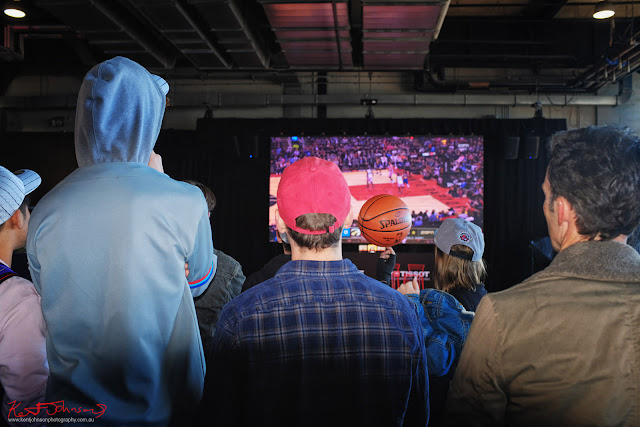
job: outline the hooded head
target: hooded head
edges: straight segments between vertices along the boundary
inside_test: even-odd
[[[92,68],[85,77],[78,96],[75,127],[75,149],[79,167],[108,162],[131,162],[147,164],[159,134],[166,104],[166,95],[169,89],[168,83],[160,77],[149,73],[145,68],[135,62],[123,57],[117,57],[101,63]]]

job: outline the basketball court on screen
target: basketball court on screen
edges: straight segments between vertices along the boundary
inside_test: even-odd
[[[355,219],[363,204],[370,198],[378,194],[389,194],[400,197],[407,205],[410,211],[425,212],[448,210],[450,206],[435,198],[430,193],[435,183],[425,181],[419,176],[412,176],[409,180],[409,188],[403,188],[400,194],[398,190],[396,173],[392,174],[393,182],[390,181],[387,168],[373,171],[373,188],[367,186],[367,176],[366,171],[343,172],[351,193]],[[270,175],[270,197],[275,199],[281,175]],[[269,225],[275,224],[275,210],[278,206],[274,204],[269,209]],[[466,205],[470,202],[465,198],[455,200]],[[460,208],[455,205],[455,209]]]

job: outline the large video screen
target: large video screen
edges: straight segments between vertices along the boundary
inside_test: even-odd
[[[357,214],[364,203],[370,198],[379,194],[390,194],[400,197],[412,211],[412,230],[403,243],[414,244],[432,244],[434,232],[445,218],[459,217],[473,222],[482,227],[484,206],[484,164],[482,136],[374,136],[367,135],[313,136],[300,136],[293,135],[271,137],[270,166],[270,197],[269,218],[270,240],[275,241],[275,216],[277,187],[282,173],[287,166],[304,157],[316,156],[336,163],[342,171],[349,186],[356,219],[351,226],[343,230],[343,243],[366,243],[357,225]]]

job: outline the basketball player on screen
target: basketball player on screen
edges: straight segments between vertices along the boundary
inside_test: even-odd
[[[367,187],[368,189],[370,185],[372,190],[374,188],[373,177],[373,173],[371,169],[372,168],[367,168],[366,172],[367,178]]]

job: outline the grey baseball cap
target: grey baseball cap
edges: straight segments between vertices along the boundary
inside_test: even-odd
[[[25,197],[37,188],[41,183],[41,179],[39,175],[31,170],[25,169],[19,170],[13,173],[0,165],[0,224],[6,222],[19,208]]]
[[[480,227],[473,223],[460,218],[445,219],[442,224],[435,233],[435,243],[437,247],[445,253],[452,256],[463,259],[469,259],[462,254],[450,251],[453,245],[463,245],[473,250],[473,255],[470,261],[479,261],[483,255],[485,245],[483,233]]]

